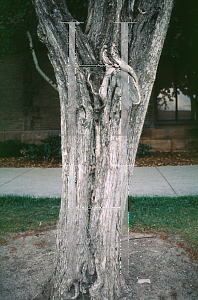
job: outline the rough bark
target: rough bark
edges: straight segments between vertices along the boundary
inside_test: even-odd
[[[71,70],[68,66],[68,31],[69,25],[60,21],[68,22],[73,20],[63,0],[32,0],[39,20],[38,33],[40,39],[48,48],[50,60],[54,68],[58,87],[61,107],[61,123],[63,168],[62,175],[62,189],[61,206],[58,225],[54,274],[53,272],[51,299],[107,299],[129,299],[127,288],[123,278],[120,274],[120,237],[125,206],[128,193],[128,179],[132,174],[137,149],[151,93],[162,48],[166,34],[173,4],[173,0],[127,1],[109,0],[90,0],[86,30],[85,34],[76,25],[76,62],[80,65],[106,64],[108,60],[114,64],[104,67],[76,67],[76,100],[68,96],[68,74]],[[120,25],[112,22],[124,22],[136,20],[136,23],[129,24],[129,66],[120,61],[118,53],[121,49]],[[129,74],[130,108],[125,107],[122,102],[122,111],[120,112],[120,88],[124,87],[119,78],[127,80],[127,71]],[[121,130],[127,134],[120,134],[120,113],[122,117]],[[119,68],[114,65],[121,65],[121,77]],[[132,69],[127,70],[130,65]]]

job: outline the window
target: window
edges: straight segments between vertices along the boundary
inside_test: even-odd
[[[164,56],[161,58],[156,78],[157,109],[157,118],[158,122],[177,122],[196,121],[196,114],[195,101],[196,95],[192,93],[188,80],[187,73],[187,69],[177,66],[175,59]]]

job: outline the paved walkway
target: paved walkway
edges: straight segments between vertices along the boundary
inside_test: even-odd
[[[170,196],[193,195],[198,195],[198,165],[191,166],[178,166],[156,167],[134,167],[134,174],[131,179],[129,187],[129,194],[134,196],[135,195],[140,196],[145,195],[152,196],[156,195],[161,196],[165,195]],[[5,194],[30,195],[36,196],[59,197],[61,196],[61,168],[0,168],[0,195]]]

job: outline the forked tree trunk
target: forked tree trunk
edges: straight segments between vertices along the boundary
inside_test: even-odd
[[[77,24],[75,32],[73,25],[61,22],[69,22],[74,21],[67,8],[64,0],[32,0],[39,20],[38,34],[40,39],[48,48],[50,60],[54,68],[59,92],[61,108],[62,161],[62,193],[60,214],[58,224],[54,274],[53,272],[51,299],[94,299],[101,300],[130,299],[123,277],[120,274],[120,238],[124,213],[128,192],[128,179],[132,174],[137,149],[152,89],[163,44],[166,34],[173,4],[173,0],[132,1],[100,0],[90,0],[85,35]],[[121,35],[121,25],[113,22],[133,22],[128,25],[128,36],[128,64],[125,49],[127,40],[123,41]],[[76,63],[81,66],[76,67],[76,83],[74,79],[74,47],[69,49],[75,33],[76,37],[75,49],[76,53]],[[127,84],[128,74],[129,72],[129,102],[123,102],[122,97],[128,97]],[[93,66],[99,63],[105,67]],[[68,38],[69,28],[71,39]],[[121,98],[121,112],[120,109],[120,94]],[[76,95],[74,92],[76,84]]]

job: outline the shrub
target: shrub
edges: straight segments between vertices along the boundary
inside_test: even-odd
[[[21,152],[20,151],[25,147],[27,147],[28,143],[21,142],[16,140],[6,140],[8,141],[0,142],[0,157],[19,157],[21,156]]]
[[[151,145],[147,145],[142,143],[139,143],[138,147],[137,154],[138,157],[142,157],[146,156],[151,153],[150,150],[154,148],[151,147]]]
[[[61,157],[61,136],[59,135],[52,135],[43,140],[41,140],[42,144],[43,142],[45,146],[45,156],[48,157],[53,155],[54,154],[55,154]]]
[[[43,143],[41,145],[31,144],[14,140],[9,140],[4,142],[0,142],[0,157],[18,157],[23,156],[24,158],[34,160],[38,158],[44,158],[48,159],[49,157],[53,157],[57,156],[61,157],[61,137],[58,135],[52,135],[40,141]],[[147,155],[151,153],[150,150],[152,149],[151,145],[147,145],[140,142],[138,148],[137,152],[137,156],[142,157]]]
[[[43,158],[45,155],[44,145],[29,144],[21,150],[21,154],[24,158],[34,160],[38,158]]]
[[[26,147],[25,147],[21,150],[21,154],[27,159],[35,160],[35,159],[39,158],[43,158],[48,159],[49,157],[60,156],[61,158],[61,137],[58,135],[52,135],[41,141],[43,144],[40,145],[30,144]]]

